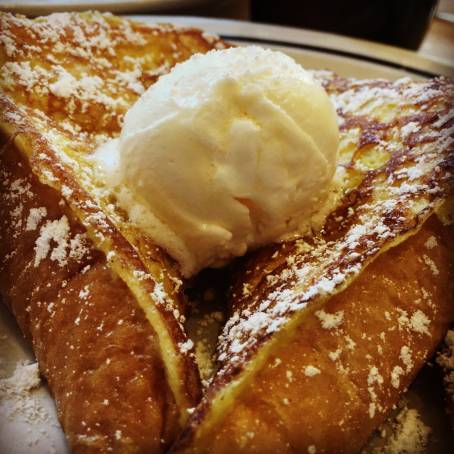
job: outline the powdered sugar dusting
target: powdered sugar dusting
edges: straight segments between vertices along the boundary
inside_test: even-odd
[[[189,339],[183,343],[181,343],[179,344],[180,350],[183,354],[185,354],[192,350],[194,346],[193,341]]]
[[[36,453],[57,454],[69,452],[65,442],[63,433],[59,425],[54,405],[40,378],[38,364],[27,359],[17,351],[18,339],[14,336],[10,337],[8,329],[4,332],[4,326],[0,326],[0,336],[2,349],[0,361],[0,419],[1,423],[0,438],[0,445],[4,453]]]
[[[35,245],[35,255],[34,266],[37,267],[43,259],[44,259],[50,254],[50,259],[57,262],[60,266],[64,266],[66,264],[67,252],[66,250],[68,242],[69,232],[70,232],[68,220],[66,216],[62,216],[59,220],[49,221],[41,228],[39,237],[37,239]],[[54,245],[51,243],[57,243]]]
[[[305,376],[309,377],[313,377],[321,373],[320,369],[312,365],[309,365],[304,368],[304,372]]]
[[[47,209],[44,207],[41,207],[37,208],[31,208],[27,219],[26,226],[26,230],[28,231],[32,231],[36,229],[41,221],[47,214]]]
[[[331,329],[339,327],[342,324],[344,313],[343,311],[339,311],[333,314],[326,313],[323,309],[318,311],[314,314],[318,317],[321,322],[321,324],[324,329]]]
[[[205,52],[215,47],[226,47],[220,39],[213,36],[204,39],[201,31],[165,25],[150,26],[112,17],[108,14],[90,12],[81,14],[71,13],[55,14],[35,20],[9,14],[0,14],[0,46],[5,50],[6,60],[0,67],[0,113],[5,120],[33,137],[31,149],[34,153],[30,160],[35,174],[45,183],[59,191],[67,204],[87,229],[96,247],[104,251],[112,268],[122,260],[121,269],[132,276],[140,274],[140,294],[157,304],[160,312],[166,312],[165,321],[175,341],[175,351],[182,354],[190,353],[183,327],[184,315],[180,313],[177,294],[182,284],[174,270],[167,271],[163,253],[152,244],[115,206],[87,155],[98,145],[119,134],[125,113],[141,93],[161,75],[196,52]],[[29,231],[40,230],[34,246],[35,255],[33,265],[37,267],[47,260],[65,267],[70,259],[79,260],[87,251],[86,234],[71,232],[70,219],[66,216],[56,219],[45,219],[47,214],[37,208],[24,218],[22,205],[17,207],[17,225],[26,221]],[[9,193],[16,198],[29,189],[22,181],[7,184]],[[161,275],[156,275],[158,261],[162,267]],[[121,251],[115,248],[122,242]]]
[[[0,417],[5,424],[8,421],[14,421],[19,417],[29,428],[38,423],[50,423],[50,417],[48,413],[37,398],[33,395],[33,391],[40,386],[41,382],[39,375],[38,364],[27,361],[22,361],[17,364],[15,369],[11,376],[0,379]]]
[[[391,438],[385,448],[385,452],[389,454],[399,454],[403,453],[422,454],[426,452],[429,441],[429,437],[432,429],[424,423],[419,412],[415,409],[405,408],[396,416],[396,421],[395,430]]]
[[[407,79],[393,83],[382,81],[342,81],[338,92],[336,78],[324,73],[320,77],[338,110],[341,120],[341,150],[349,137],[357,148],[365,144],[372,144],[383,154],[378,166],[374,161],[359,169],[356,162],[361,160],[349,154],[340,157],[340,172],[344,172],[351,159],[354,164],[347,170],[362,178],[357,189],[347,189],[348,198],[358,195],[357,202],[352,204],[342,215],[331,219],[330,230],[312,239],[307,250],[287,255],[287,264],[262,282],[260,290],[237,296],[234,312],[221,335],[217,358],[223,365],[219,373],[219,379],[249,359],[265,340],[278,331],[290,320],[311,304],[335,293],[359,274],[365,264],[422,218],[442,200],[452,183],[452,173],[447,171],[453,143],[449,140],[449,129],[433,126],[452,104],[453,86],[447,81],[422,83],[414,83]],[[422,335],[429,335],[430,320],[421,310],[407,316],[405,328]],[[342,321],[342,314],[325,314],[321,308],[316,314],[325,328],[338,328]],[[436,273],[435,265],[428,257],[424,260],[432,272]],[[401,369],[395,369],[393,377],[394,385],[398,382]],[[372,401],[370,415],[374,416],[379,409]],[[431,114],[423,113],[430,107]],[[399,108],[387,108],[388,104]],[[346,82],[351,89],[345,89]]]
[[[7,60],[0,68],[0,86],[3,91],[28,107],[32,114],[34,106],[50,120],[55,120],[59,131],[75,136],[91,148],[108,137],[119,132],[124,114],[136,99],[163,72],[167,72],[174,64],[188,57],[188,49],[179,35],[196,33],[192,29],[179,29],[179,33],[174,33],[175,27],[168,25],[138,25],[127,20],[115,21],[107,14],[93,13],[80,14],[60,13],[50,15],[44,20],[32,21],[24,17],[4,13],[0,18],[0,45],[5,49]],[[204,38],[201,32],[196,32],[203,45],[200,50],[208,50],[214,47],[226,47],[218,37]],[[34,105],[34,99],[39,96],[49,97],[48,107],[38,103]],[[172,53],[161,50],[162,41],[174,48]],[[65,113],[63,121],[54,111],[55,105]],[[147,51],[147,46],[153,45],[153,54]],[[24,90],[32,96],[24,97]]]

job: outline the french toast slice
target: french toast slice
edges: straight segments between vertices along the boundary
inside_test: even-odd
[[[180,276],[172,260],[145,235],[131,225],[99,183],[87,156],[98,144],[119,134],[124,114],[142,92],[163,73],[192,54],[224,46],[219,40],[192,29],[179,29],[165,25],[152,27],[99,13],[57,14],[32,20],[19,16],[0,13],[0,122],[2,141],[0,156],[0,297],[14,314],[24,334],[32,343],[43,374],[57,403],[60,420],[74,452],[159,452],[169,445],[186,419],[186,409],[195,405],[200,397],[200,383],[189,340],[183,330],[184,312]]]
[[[381,80],[360,81],[338,77],[328,72],[317,72],[316,76],[324,85],[338,111],[341,132],[340,159],[337,176],[341,181],[341,200],[326,222],[323,229],[312,237],[272,246],[252,254],[238,271],[231,295],[231,314],[220,337],[217,352],[218,370],[174,448],[175,452],[240,452],[281,453],[302,452],[357,453],[382,421],[439,343],[454,318],[454,233],[452,199],[454,193],[453,82],[445,79],[417,83],[407,79],[392,82]]]

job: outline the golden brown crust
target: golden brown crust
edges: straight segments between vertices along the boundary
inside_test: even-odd
[[[103,254],[93,249],[88,239],[82,239],[78,251],[71,249],[63,266],[56,264],[49,254],[35,266],[37,240],[45,223],[66,217],[69,223],[68,242],[85,233],[56,191],[38,182],[11,143],[2,148],[0,159],[1,178],[0,195],[0,294],[15,316],[24,334],[31,340],[43,374],[47,379],[56,401],[60,419],[74,452],[106,452],[110,450],[125,452],[160,452],[173,438],[178,425],[178,411],[168,386],[155,334],[126,285],[110,271]],[[33,229],[32,214],[34,209],[46,209],[46,214]],[[13,187],[17,188],[16,192],[10,190],[12,182],[17,182]],[[77,256],[71,257],[71,251],[79,252]],[[50,247],[59,247],[55,242]]]
[[[178,405],[180,424],[187,416],[185,408],[193,406],[200,395],[200,382],[188,339],[184,330],[184,306],[181,291],[182,283],[175,263],[142,232],[130,222],[98,180],[98,175],[85,156],[99,144],[118,135],[125,112],[146,88],[178,62],[188,58],[193,52],[205,52],[215,47],[225,47],[221,40],[207,35],[198,30],[164,25],[151,26],[106,14],[89,12],[56,14],[31,20],[22,16],[0,13],[0,125],[7,134],[16,135],[15,142],[23,156],[27,156],[32,171],[40,180],[58,191],[74,215],[87,230],[87,234],[97,249],[103,251],[108,260],[110,269],[127,284],[156,333],[169,384]]]
[[[143,23],[96,12],[55,14],[31,20],[23,16],[0,12],[0,88],[19,105],[26,107],[30,113],[37,109],[55,127],[61,132],[80,142],[80,149],[93,149],[98,136],[104,139],[120,132],[123,116],[141,93],[175,65],[197,52],[206,52],[216,47],[225,47],[223,41],[214,36],[210,36],[197,29],[177,27],[167,24],[148,25]]]
[[[251,256],[239,273],[239,283],[232,293],[232,312],[220,337],[217,357],[219,368],[201,402],[192,414],[188,425],[176,445],[181,450],[195,451],[211,440],[228,412],[233,410],[255,384],[255,378],[269,362],[270,356],[275,349],[287,347],[291,333],[305,325],[308,315],[318,310],[324,315],[324,307],[333,297],[351,286],[380,255],[416,234],[435,210],[439,209],[454,192],[453,168],[452,109],[454,101],[454,86],[451,80],[441,79],[418,83],[405,79],[394,82],[379,80],[361,81],[341,78],[328,72],[315,73],[325,86],[337,110],[340,126],[340,138],[338,174],[341,180],[341,196],[336,208],[328,217],[322,230],[309,238],[271,246]],[[415,314],[401,314],[400,321],[425,332],[428,315],[415,309]],[[417,258],[422,273],[439,272],[431,255],[420,252]],[[366,383],[367,395],[373,400],[378,394],[374,387],[384,380],[370,364],[370,385]],[[410,372],[395,363],[393,371],[393,384],[401,383],[403,374]],[[372,419],[380,413],[380,402],[369,402]],[[327,324],[335,323],[344,316],[340,314],[327,316]],[[319,376],[315,365],[307,372]],[[448,209],[445,219],[453,218]],[[408,359],[409,352],[405,349],[402,354]],[[238,449],[248,441],[239,441]],[[394,283],[390,278],[389,285],[392,290]],[[429,341],[427,348],[434,348]]]
[[[118,135],[125,112],[145,89],[174,65],[196,52],[205,52],[223,44],[218,38],[205,35],[199,30],[162,25],[150,26],[105,14],[90,12],[57,14],[33,20],[0,12],[0,126],[11,142],[3,152],[0,170],[4,173],[2,195],[6,202],[0,208],[2,216],[0,277],[2,294],[18,320],[25,335],[33,342],[35,351],[57,401],[63,425],[73,447],[78,450],[115,449],[124,452],[153,452],[161,450],[172,438],[186,416],[186,407],[194,405],[200,396],[199,376],[183,329],[184,307],[179,274],[173,261],[147,237],[122,220],[121,213],[109,211],[112,202],[99,187],[85,155],[100,143]]]
[[[398,399],[439,343],[454,315],[452,304],[454,293],[454,227],[444,227],[433,217],[422,228],[420,232],[399,246],[386,252],[368,267],[353,284],[327,302],[322,312],[312,312],[298,327],[294,334],[269,357],[266,365],[254,378],[219,424],[188,448],[188,452],[214,452],[218,453],[247,452],[273,453],[300,452],[354,453],[358,451]]]

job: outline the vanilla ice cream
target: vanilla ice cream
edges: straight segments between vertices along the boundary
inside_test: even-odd
[[[335,111],[324,89],[294,60],[281,53],[253,46],[216,51],[193,57],[177,66],[148,89],[127,113],[119,141],[99,150],[96,155],[107,173],[115,176],[115,184],[130,196],[120,198],[133,219],[152,235],[155,241],[180,263],[183,274],[188,277],[206,266],[216,266],[253,248],[305,231],[311,224],[311,218],[325,201],[336,168],[338,141],[338,131]],[[117,153],[117,158],[105,160],[106,153]]]

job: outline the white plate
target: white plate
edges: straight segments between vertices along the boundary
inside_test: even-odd
[[[169,22],[181,25],[198,27],[212,33],[218,33],[231,42],[242,44],[256,44],[281,50],[289,54],[307,68],[330,69],[343,76],[350,76],[358,78],[381,78],[395,79],[407,76],[418,79],[422,79],[440,74],[454,75],[454,68],[447,63],[424,58],[415,53],[387,46],[329,34],[285,27],[262,25],[245,22],[187,17],[155,16],[130,16],[148,23]],[[32,426],[31,432],[19,414],[14,419],[2,417],[0,403],[0,452],[20,454],[38,454],[51,452],[66,454],[68,450],[62,431],[59,427],[53,401],[44,386],[32,393],[36,404],[41,406],[48,416],[46,422]],[[0,305],[0,362],[3,369],[11,372],[18,361],[25,360],[33,360],[33,355],[21,335],[14,321],[4,307]],[[125,3],[110,1],[96,1],[97,4]],[[25,2],[18,3],[45,3],[40,1]],[[73,3],[71,2],[51,2],[55,3]],[[137,1],[131,3],[147,3]]]

